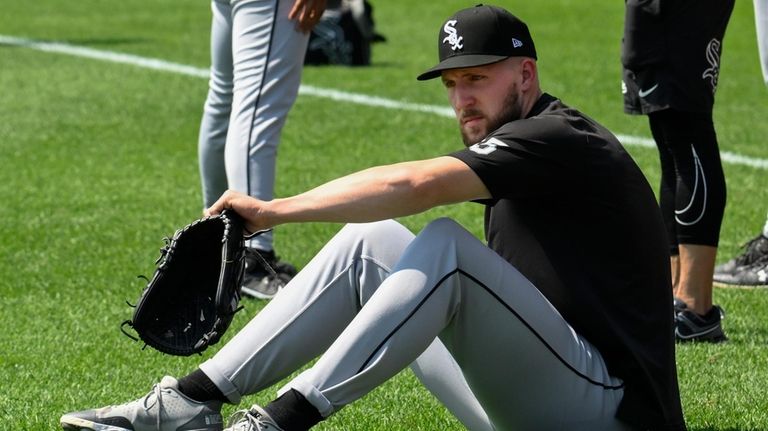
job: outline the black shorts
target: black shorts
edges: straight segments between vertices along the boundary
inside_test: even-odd
[[[718,79],[722,42],[735,0],[625,0],[625,24],[622,50],[624,111],[631,114],[645,114],[669,108],[692,112],[711,112]]]

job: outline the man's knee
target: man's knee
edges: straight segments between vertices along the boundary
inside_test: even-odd
[[[352,223],[345,225],[339,234],[359,239],[376,242],[386,242],[392,240],[399,240],[405,238],[409,240],[413,238],[413,234],[401,224],[393,220],[385,220],[381,221],[366,223]]]
[[[384,262],[394,264],[408,245],[414,239],[414,234],[398,222],[391,220],[377,221],[379,222],[347,224],[336,236],[333,241],[333,248],[343,250],[354,255],[373,257]]]
[[[439,218],[431,222],[421,231],[417,237],[418,239],[428,241],[430,244],[434,244],[437,248],[439,244],[443,244],[447,241],[452,242],[458,238],[465,235],[470,235],[467,230],[454,220],[449,218],[443,217],[444,218]]]

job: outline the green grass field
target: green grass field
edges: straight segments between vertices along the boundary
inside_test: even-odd
[[[200,216],[201,203],[196,144],[199,121],[208,82],[204,78],[0,42],[0,283],[0,430],[56,430],[61,413],[130,400],[142,395],[165,374],[184,375],[216,349],[200,357],[174,358],[146,349],[121,334],[118,325],[132,313],[125,300],[134,301],[144,284],[136,275],[151,274],[163,237]],[[443,154],[461,146],[454,120],[436,114],[363,105],[305,94],[298,99],[285,128],[279,157],[277,195],[286,196],[363,167]],[[202,68],[208,67],[209,6],[205,0],[82,0],[73,2],[0,0],[0,35],[152,58]],[[536,2],[499,1],[529,23],[539,51],[542,87],[623,135],[650,137],[646,119],[622,114],[619,55],[624,3],[615,1],[544,0]],[[766,290],[716,288],[715,298],[728,312],[724,325],[731,342],[724,345],[679,345],[678,365],[684,409],[689,429],[696,431],[768,431],[768,298]],[[751,1],[739,0],[725,39],[715,118],[721,149],[756,161],[763,167],[726,163],[729,202],[723,226],[719,261],[725,261],[762,227],[768,207],[768,90],[760,78]],[[379,30],[390,40],[374,47],[374,65],[365,68],[311,67],[304,71],[304,85],[421,104],[448,106],[439,82],[417,83],[414,76],[435,62],[435,34],[443,18],[470,2],[373,1]],[[406,371],[318,427],[322,430],[457,430],[462,428]],[[302,266],[340,226],[328,224],[280,226],[276,236],[278,253]],[[467,204],[433,210],[401,220],[415,231],[437,216],[454,217],[480,237],[482,230],[480,206]],[[632,145],[627,146],[655,187],[659,180],[658,157],[654,148]],[[238,314],[226,340],[264,304],[246,299],[246,311]],[[244,402],[267,402],[275,393],[271,389]]]

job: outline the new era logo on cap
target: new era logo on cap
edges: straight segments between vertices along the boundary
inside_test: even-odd
[[[537,58],[532,38],[525,23],[504,9],[483,4],[458,11],[444,22],[439,32],[438,47],[440,62],[416,78],[423,80],[439,77],[443,70],[456,68],[475,67],[500,61],[512,56],[521,56]]]

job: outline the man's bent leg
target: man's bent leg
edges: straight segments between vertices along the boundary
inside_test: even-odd
[[[468,429],[474,431],[493,431],[495,428],[466,381],[461,369],[453,357],[438,337],[417,360],[411,364],[411,369],[424,386]]]
[[[282,388],[299,390],[325,417],[365,394],[417,359],[438,334],[461,368],[469,386],[497,429],[627,429],[613,417],[623,394],[623,382],[608,375],[600,354],[574,331],[537,289],[513,267],[454,222],[443,219],[432,223],[412,242],[396,267],[341,335],[315,365]],[[441,399],[452,394],[440,394]]]
[[[409,242],[413,239],[413,234],[394,220],[368,224],[349,225],[342,229],[279,294],[212,358],[199,366],[230,401],[237,403],[242,395],[254,393],[271,385],[293,372],[323,352],[343,330],[390,272]]]

